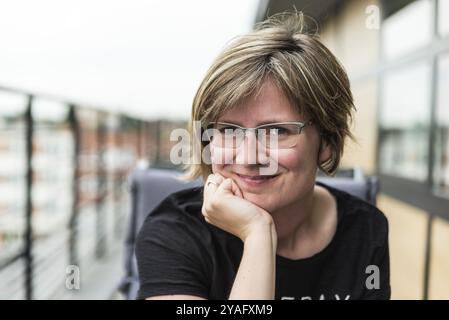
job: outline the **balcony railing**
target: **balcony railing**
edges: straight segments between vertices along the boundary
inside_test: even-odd
[[[127,219],[128,207],[127,176],[138,161],[143,159],[152,163],[170,165],[168,161],[169,145],[160,142],[170,127],[181,124],[158,121],[144,121],[121,114],[109,112],[17,90],[0,87],[0,299],[48,299],[60,297],[66,288],[67,266],[75,266],[82,271],[81,276],[89,273],[89,269],[119,246],[121,246]]]

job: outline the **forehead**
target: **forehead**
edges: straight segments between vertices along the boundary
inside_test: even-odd
[[[297,121],[302,120],[301,115],[296,107],[288,98],[277,86],[272,80],[265,80],[257,94],[243,100],[232,108],[223,113],[218,120],[221,121],[245,125],[255,125],[260,123],[290,121]]]

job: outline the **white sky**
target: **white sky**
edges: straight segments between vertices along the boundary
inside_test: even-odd
[[[190,114],[191,103],[196,89],[212,60],[232,37],[245,33],[251,29],[257,10],[258,0],[195,0],[191,1],[95,0],[68,1],[64,0],[1,0],[0,5],[0,85],[50,94],[85,103],[89,106],[119,110],[149,119],[156,118],[187,119]]]

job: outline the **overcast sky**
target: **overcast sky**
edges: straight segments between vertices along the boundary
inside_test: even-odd
[[[149,119],[157,118],[188,119],[194,93],[212,60],[230,39],[251,29],[256,15],[258,0],[194,0],[190,1],[96,0],[67,1],[63,0],[1,0],[0,5],[0,85],[51,94],[93,106],[123,111]]]

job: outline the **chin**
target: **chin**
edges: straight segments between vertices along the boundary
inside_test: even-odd
[[[244,191],[244,198],[259,207],[269,212],[273,211],[277,206],[276,205],[273,201],[272,199],[267,198],[267,195],[260,194],[246,193]]]

